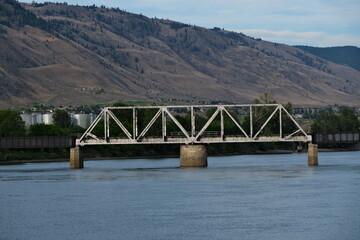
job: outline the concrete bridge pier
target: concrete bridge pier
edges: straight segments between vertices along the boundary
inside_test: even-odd
[[[82,169],[83,167],[83,163],[82,152],[80,148],[78,147],[73,147],[75,148],[70,148],[70,168],[73,169]]]
[[[316,144],[309,143],[308,146],[308,166],[318,166],[318,145]]]
[[[180,167],[184,168],[199,167],[207,167],[207,146],[205,145],[181,145],[180,148]]]

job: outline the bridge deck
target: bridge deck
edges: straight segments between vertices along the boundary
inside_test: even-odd
[[[158,137],[144,138],[139,141],[134,139],[122,138],[109,138],[108,140],[104,139],[90,139],[86,141],[87,145],[101,145],[112,144],[116,145],[127,144],[187,144],[192,143],[199,144],[222,143],[230,143],[253,142],[307,142],[311,141],[311,138],[303,136],[298,136],[288,139],[281,138],[272,136],[263,136],[256,139],[249,138],[238,136],[228,136],[223,138],[219,137],[203,137],[198,140],[194,141],[190,140],[189,142],[185,137],[168,137],[164,139],[160,136]]]

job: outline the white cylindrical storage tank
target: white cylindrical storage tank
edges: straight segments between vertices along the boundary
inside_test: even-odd
[[[94,113],[90,113],[89,115],[90,119],[90,124],[92,124],[96,118],[97,116],[98,115]]]
[[[37,124],[43,123],[43,121],[42,114],[40,113],[33,113],[32,116],[32,125]]]
[[[53,113],[45,113],[47,114],[43,114],[43,123],[46,124],[53,124]]]
[[[77,114],[72,113],[68,114],[70,115],[71,121],[71,125],[76,126],[78,125],[78,122],[77,117],[74,116]]]
[[[37,114],[34,113],[30,116],[32,117],[31,121],[31,125],[33,125],[37,123],[37,116],[36,118]]]
[[[43,123],[43,114],[42,113],[38,113],[36,117],[37,120],[35,121],[40,124],[41,123]]]
[[[74,114],[73,117],[74,121],[73,124],[79,126],[83,128],[88,128],[90,125],[90,116],[87,114]]]
[[[26,114],[21,114],[20,116],[25,123],[25,126],[28,127],[31,125],[32,125],[32,115],[30,114],[24,113]]]
[[[74,116],[76,114],[72,113],[68,113],[70,117],[70,121],[72,126],[76,126],[77,124],[77,122]]]

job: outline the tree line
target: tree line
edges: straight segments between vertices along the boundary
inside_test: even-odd
[[[42,123],[38,124],[30,125],[29,129],[26,129],[25,123],[22,119],[19,112],[11,110],[0,110],[0,137],[12,137],[35,136],[48,136],[75,135],[78,133],[84,132],[84,129],[78,126],[73,126],[71,123],[71,119],[67,111],[58,109],[59,110],[55,110],[53,117],[53,124],[46,124]]]
[[[64,110],[56,110],[53,116],[53,124],[49,125],[45,124],[39,124],[31,125],[27,130],[24,122],[21,118],[19,112],[11,110],[0,110],[0,137],[35,136],[76,135],[82,134],[85,130],[77,126],[72,126],[69,114]],[[179,154],[179,146],[174,144],[168,145],[121,145],[97,146],[85,147],[85,157],[100,157],[165,156],[175,156]],[[343,108],[339,113],[329,112],[322,112],[313,122],[312,127],[312,131],[319,132],[355,132],[360,131],[360,122],[355,112],[351,109]],[[210,144],[208,147],[209,154],[213,155],[220,154],[232,154],[249,153],[280,149],[286,149],[290,150],[294,147],[293,143],[227,143],[225,144]],[[40,150],[3,151],[0,155],[0,159],[26,159],[49,158],[65,158],[68,154],[68,150],[64,149]],[[253,115],[254,131],[259,130],[262,125],[275,109],[275,107],[253,107]],[[142,109],[138,114],[138,120],[139,134],[156,114],[157,109]],[[128,110],[113,110],[113,112],[127,129],[132,133],[132,109]],[[224,123],[225,135],[241,135],[241,132],[228,115],[224,114]],[[279,117],[276,113],[263,130],[264,135],[278,134],[279,130]],[[199,131],[213,114],[216,109],[210,107],[206,112],[196,115],[196,131]],[[187,130],[191,130],[191,114],[185,111],[175,114],[176,119]],[[230,114],[243,126],[245,132],[250,133],[250,118],[249,114],[245,115],[240,119],[236,113],[229,110]],[[162,136],[162,125],[160,117],[149,130],[148,135],[155,136]],[[290,119],[283,114],[283,135],[293,133],[294,124]],[[126,137],[124,133],[113,120],[110,120],[110,131],[112,137]],[[205,131],[220,131],[221,120],[219,114]],[[266,95],[254,100],[254,103],[277,103],[271,96]],[[175,124],[170,119],[167,123],[167,132],[168,136],[174,132],[181,132]],[[98,125],[94,129],[92,133],[100,137],[104,137],[104,130],[103,121],[100,121]],[[288,103],[284,106],[287,111],[291,113],[292,109],[292,104]],[[112,105],[115,106],[128,106],[119,102]]]
[[[83,133],[86,129],[71,124],[71,119],[67,111],[58,109],[54,111],[53,120],[53,124],[35,124],[26,129],[25,124],[21,117],[19,112],[11,110],[0,110],[0,137],[37,136],[46,136],[69,135],[79,134]],[[360,131],[360,120],[354,111],[348,108],[342,108],[339,113],[331,112],[322,112],[313,122],[311,128],[312,132],[355,132]],[[261,127],[261,126],[275,109],[275,107],[253,107],[253,118],[254,132]],[[138,121],[139,131],[145,128],[156,113],[158,109],[144,109],[139,112]],[[112,110],[118,119],[123,123],[126,128],[132,131],[132,110]],[[241,134],[240,130],[228,116],[224,113],[224,127],[226,135],[237,135]],[[201,129],[212,115],[216,109],[212,108],[207,110],[203,115],[196,115],[196,130]],[[265,135],[275,134],[279,132],[278,115],[274,115],[273,119],[266,126],[263,131]],[[183,125],[185,129],[190,130],[191,126],[191,117],[190,112],[175,115],[179,123]],[[230,113],[243,127],[246,132],[250,133],[250,114],[246,115],[241,119],[237,119],[237,113],[229,111]],[[162,132],[161,119],[159,118],[148,132],[149,135],[156,136],[161,136]],[[283,134],[290,133],[294,127],[294,123],[290,119],[283,116]],[[112,119],[110,122],[110,130],[113,136],[121,137],[125,135]],[[220,127],[220,115],[218,115],[206,130],[209,131],[219,131]],[[271,97],[265,95],[260,98],[254,100],[254,103],[277,103]],[[180,131],[173,121],[167,120],[167,132],[176,132]],[[103,122],[100,122],[93,132],[97,136],[103,136]],[[288,103],[284,106],[288,112],[292,112],[292,104]],[[119,102],[112,105],[116,107],[128,105]]]
[[[346,108],[342,108],[339,113],[329,112],[325,112],[321,113],[319,117],[315,119],[313,124],[311,128],[313,132],[356,132],[360,131],[360,121],[358,117],[354,111],[350,109]]]

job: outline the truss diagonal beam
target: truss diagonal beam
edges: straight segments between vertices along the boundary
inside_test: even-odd
[[[285,137],[284,139],[289,139],[294,135],[301,131],[299,128],[298,130]]]
[[[87,136],[89,136],[97,140],[99,140],[99,138],[95,135],[91,133],[87,133]]]
[[[262,126],[259,131],[255,134],[254,139],[258,136],[268,123],[279,109],[279,107],[277,107],[273,112]]]
[[[199,136],[201,136],[213,121],[216,117],[220,111],[220,108],[218,107],[211,117],[203,127],[200,131],[195,138],[195,140],[199,138]]]
[[[104,114],[104,113],[105,108],[97,117],[94,121],[85,132],[80,138],[79,141],[80,143],[86,136],[90,136],[92,137],[96,135],[91,134],[92,131],[96,126],[102,118]]]
[[[301,127],[294,119],[289,113],[282,105],[281,107],[282,109],[286,114],[298,128],[304,135],[304,136],[308,136],[307,135],[306,133]]]
[[[172,120],[181,131],[189,140],[190,138],[190,137],[188,133],[185,129],[178,121],[168,110],[168,109],[165,108],[164,110],[167,114]]]
[[[160,108],[157,113],[154,116],[149,123],[144,129],[141,133],[137,138],[136,140],[138,141],[139,140],[144,136],[155,122],[159,117],[161,114],[162,110]]]
[[[224,109],[223,109],[230,118],[241,131],[246,137],[246,138],[250,138],[249,137],[247,134],[240,125],[227,110],[225,107]]]
[[[109,110],[108,112],[111,117],[115,122],[122,130],[125,133],[129,139],[132,139],[132,135],[129,132],[121,122],[114,114],[114,113]]]

